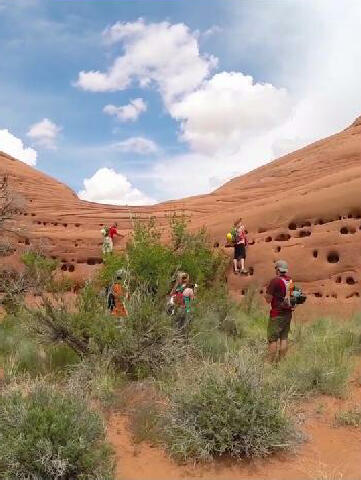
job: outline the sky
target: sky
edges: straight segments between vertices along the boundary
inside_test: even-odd
[[[361,0],[158,0],[0,0],[0,150],[64,182],[85,200],[122,205],[142,205],[211,192],[233,177],[244,173],[305,145],[343,129],[361,114]]]

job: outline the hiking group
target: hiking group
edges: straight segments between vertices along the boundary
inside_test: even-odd
[[[117,223],[115,222],[110,226],[112,227],[105,226],[101,229],[101,233],[103,237],[102,251],[103,255],[109,254],[113,252],[114,242],[114,238],[115,236],[119,236],[119,234],[117,230]]]
[[[288,345],[288,338],[293,311],[296,305],[304,303],[306,299],[300,288],[295,286],[292,279],[288,273],[288,263],[283,260],[277,260],[275,264],[275,276],[269,283],[266,290],[265,300],[271,306],[267,329],[268,353],[270,361],[275,361],[286,354]],[[192,305],[196,297],[197,285],[191,283],[188,273],[184,272],[178,272],[173,287],[170,292],[167,304],[167,313],[172,316],[175,324],[180,331],[186,332],[191,321]],[[126,284],[126,272],[122,270],[117,270],[113,283],[107,288],[107,303],[111,314],[117,317],[127,317],[128,313],[126,303],[130,296]],[[235,274],[249,275],[245,267],[246,251],[248,244],[246,227],[242,224],[242,219],[238,219],[234,224],[231,231],[226,235],[228,246],[232,245],[234,249],[233,270]],[[113,239],[118,234],[116,222],[110,228],[104,227],[102,231],[103,237],[103,253],[108,254],[113,252]]]

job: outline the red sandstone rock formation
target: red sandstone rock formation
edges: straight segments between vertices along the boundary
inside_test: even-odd
[[[145,219],[155,215],[161,223],[166,223],[166,216],[175,211],[191,215],[192,229],[206,224],[214,241],[218,241],[223,249],[226,234],[235,218],[241,215],[248,230],[251,244],[248,250],[247,264],[252,273],[248,278],[229,274],[229,286],[241,294],[250,283],[255,283],[261,292],[273,272],[273,261],[280,258],[286,259],[295,278],[310,296],[320,301],[356,301],[361,295],[361,116],[351,126],[337,134],[308,146],[242,176],[235,178],[213,193],[146,207],[122,207],[103,205],[82,201],[68,187],[38,171],[4,154],[0,154],[0,174],[7,174],[13,187],[26,198],[26,207],[12,224],[17,233],[17,251],[12,257],[2,258],[2,263],[13,262],[21,249],[46,240],[48,253],[59,259],[62,268],[75,278],[88,276],[101,259],[101,227],[116,220],[124,238],[118,242],[117,248],[121,248],[132,229],[132,216]],[[233,249],[224,249],[231,256]]]

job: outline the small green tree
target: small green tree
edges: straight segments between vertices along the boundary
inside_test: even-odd
[[[2,392],[0,399],[0,477],[5,479],[72,480],[113,480],[113,465],[110,448],[105,441],[105,429],[101,417],[87,406],[86,402],[74,392],[59,391],[55,386],[38,383],[31,386],[10,388]]]

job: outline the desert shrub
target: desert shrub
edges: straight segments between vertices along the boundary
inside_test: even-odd
[[[116,349],[119,337],[118,323],[106,312],[104,299],[94,290],[91,284],[87,284],[77,297],[75,306],[69,305],[64,297],[55,300],[45,296],[42,299],[42,306],[32,309],[28,309],[27,327],[31,334],[36,335],[42,342],[55,344],[64,343],[81,356],[94,354]]]
[[[57,260],[52,259],[47,257],[41,253],[33,250],[29,250],[23,254],[21,258],[26,268],[25,273],[34,288],[40,289],[47,285],[52,283],[54,274],[58,264]]]
[[[119,342],[117,350],[117,359],[122,368],[129,373],[132,377],[137,379],[144,378],[149,375],[157,375],[164,369],[172,365],[185,354],[184,338],[179,333],[175,327],[172,318],[165,313],[163,304],[159,304],[158,300],[140,289],[133,293],[128,306],[129,316],[122,321],[119,330]]]
[[[84,359],[80,362],[68,368],[68,376],[66,379],[67,384],[71,391],[77,391],[80,393],[84,393],[93,401],[100,401],[103,407],[108,407],[112,406],[115,399],[116,390],[124,384],[126,380],[125,377],[118,372],[113,364],[111,355],[107,354],[95,355]]]
[[[5,269],[0,272],[0,290],[3,294],[1,299],[1,303],[5,310],[9,314],[14,314],[18,313],[22,305],[24,300],[24,296],[28,288],[29,284],[27,277],[23,274],[16,271],[12,269]]]
[[[113,468],[110,449],[105,441],[105,429],[101,417],[94,411],[89,408],[83,399],[72,393],[61,391],[55,387],[41,383],[26,385],[25,390],[19,386],[3,391],[0,398],[0,478],[9,479],[31,478],[40,480],[57,479],[96,479],[101,480],[112,479]]]
[[[277,373],[282,384],[293,390],[295,395],[304,395],[312,392],[341,396],[345,394],[347,387],[347,383],[353,368],[352,356],[359,347],[359,334],[348,321],[341,325],[329,319],[321,319],[301,328],[297,335],[298,341],[292,351],[280,364]]]
[[[148,224],[135,220],[133,236],[127,245],[124,253],[106,256],[104,260],[104,266],[100,273],[100,282],[104,287],[112,281],[117,270],[123,267],[128,272],[129,280],[129,287],[131,291],[137,289],[139,285],[146,286],[151,294],[160,298],[164,297],[170,290],[177,271],[187,271],[194,282],[200,285],[200,290],[224,279],[224,273],[226,264],[225,257],[212,249],[208,236],[205,229],[192,233],[187,232],[186,220],[182,217],[173,216],[170,221],[172,244],[166,245],[161,240],[161,231],[157,226],[154,219],[150,219]]]
[[[15,250],[14,246],[13,245],[10,241],[6,240],[0,242],[0,257],[5,257],[13,254]]]
[[[27,373],[33,376],[59,371],[68,366],[78,362],[78,357],[74,351],[64,344],[52,345],[40,345],[38,341],[30,335],[26,335],[26,331],[23,319],[21,315],[13,316],[8,315],[0,325],[0,359],[2,356],[5,375],[10,376],[18,374]]]
[[[90,283],[80,292],[74,309],[65,302],[55,303],[44,296],[42,307],[28,310],[27,329],[45,344],[65,344],[84,359],[94,355],[109,355],[117,369],[124,371],[134,378],[140,378],[154,374],[172,363],[183,354],[183,339],[172,324],[172,319],[164,312],[164,306],[146,290],[139,289],[133,293],[127,305],[129,314],[127,318],[119,319],[110,315],[105,309],[104,300],[95,290]]]
[[[263,373],[264,369],[258,355],[253,354],[248,350],[244,349],[239,356],[230,358],[223,363],[204,363],[200,365],[190,364],[188,368],[182,367],[176,381],[168,387],[169,402],[168,407],[162,416],[161,432],[166,446],[171,454],[182,461],[193,459],[202,460],[225,454],[237,457],[265,456],[276,450],[290,447],[296,439],[294,430],[284,411],[284,405],[278,390],[264,380]]]
[[[360,427],[361,425],[361,409],[358,405],[354,407],[347,410],[340,411],[335,414],[335,421],[336,425],[345,426]]]

